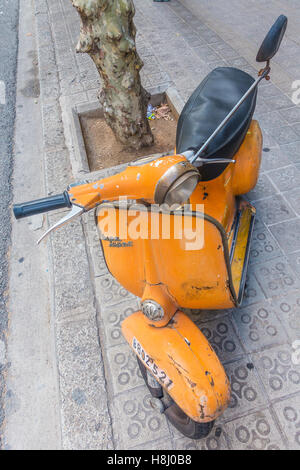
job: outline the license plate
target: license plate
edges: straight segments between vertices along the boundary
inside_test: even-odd
[[[169,391],[174,385],[172,381],[162,369],[157,366],[153,360],[147,353],[135,337],[134,336],[132,343],[132,347],[137,353],[140,359],[144,364],[152,373],[155,378]]]

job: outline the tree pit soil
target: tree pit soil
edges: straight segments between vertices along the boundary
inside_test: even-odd
[[[80,115],[80,122],[89,165],[91,171],[96,171],[137,160],[138,158],[158,153],[172,153],[175,147],[177,122],[172,112],[168,113],[172,120],[166,120],[162,118],[149,121],[154,137],[154,145],[137,150],[135,149],[128,149],[115,139],[114,135],[110,127],[106,123],[100,110]]]

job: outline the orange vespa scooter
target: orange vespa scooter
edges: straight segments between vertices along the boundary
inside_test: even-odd
[[[125,319],[122,325],[123,334],[137,356],[142,374],[156,404],[177,429],[187,437],[197,439],[207,436],[215,420],[226,408],[230,399],[230,385],[222,365],[206,338],[182,309],[226,309],[239,306],[242,302],[255,210],[241,195],[250,191],[256,184],[259,172],[262,147],[262,135],[258,122],[252,119],[255,107],[258,83],[264,79],[269,79],[270,60],[278,50],[287,26],[287,18],[281,15],[274,24],[262,44],[257,56],[257,62],[267,62],[256,80],[243,71],[229,67],[218,68],[212,71],[198,87],[187,102],[178,121],[175,155],[144,158],[132,163],[121,173],[90,184],[82,183],[72,185],[62,194],[13,206],[15,217],[20,218],[52,210],[68,207],[71,211],[43,236],[83,213],[96,208],[96,221],[100,234],[102,248],[108,268],[114,277],[128,290],[141,298],[141,309]],[[182,229],[182,220],[188,229]],[[192,241],[191,232],[196,240]],[[136,217],[138,206],[138,223]]]

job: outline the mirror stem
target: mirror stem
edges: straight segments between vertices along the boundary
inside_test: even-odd
[[[193,164],[198,158],[206,149],[210,143],[219,132],[226,124],[240,107],[252,92],[264,78],[268,79],[270,70],[269,61],[268,61],[265,68],[260,71],[257,79],[246,92],[234,107],[220,124],[211,135],[198,151],[189,161]]]

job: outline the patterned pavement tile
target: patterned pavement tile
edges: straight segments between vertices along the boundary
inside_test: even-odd
[[[276,191],[275,187],[272,184],[268,176],[262,173],[259,177],[258,181],[254,189],[247,194],[247,198],[251,201],[254,201],[259,199],[263,199],[274,194]]]
[[[300,219],[295,219],[290,221],[279,223],[269,228],[272,233],[285,253],[288,254],[300,250],[300,235],[299,237],[300,229]]]
[[[259,226],[255,225],[254,228],[251,243],[249,259],[249,265],[260,263],[281,256],[282,252],[277,242],[274,238],[270,233],[269,229],[263,225]]]
[[[277,398],[282,398],[296,392],[300,392],[300,364],[298,365],[293,364],[292,357],[292,348],[288,345],[282,345],[257,353],[251,355],[253,362],[267,393],[270,400],[273,400]]]
[[[265,409],[265,410],[253,413],[239,418],[224,425],[226,431],[230,441],[231,448],[235,450],[281,450],[285,448],[281,435],[275,423],[269,410]]]
[[[267,402],[262,389],[256,372],[246,357],[237,361],[225,365],[225,369],[231,385],[231,402],[221,418],[221,421],[235,418],[260,408],[266,406]]]
[[[298,186],[299,187],[286,191],[284,195],[287,200],[299,218],[300,214],[300,187]],[[300,166],[298,169],[299,173],[300,171]]]
[[[298,106],[294,106],[287,109],[285,109],[280,111],[281,116],[288,122],[291,124],[295,123],[300,122],[300,109]]]
[[[287,295],[283,297],[279,296],[273,299],[272,304],[275,312],[277,316],[287,332],[291,343],[295,341],[300,339],[300,314],[299,316],[300,308],[300,293],[299,289],[295,291],[292,291]]]
[[[294,211],[290,208],[281,195],[275,193],[273,196],[263,199],[256,201],[255,206],[257,210],[257,213],[263,220],[267,225],[274,224],[286,220],[291,219],[295,216]]]
[[[290,450],[299,450],[300,448],[300,394],[279,402],[273,405],[274,409],[288,442],[288,446]]]
[[[121,327],[123,320],[132,314],[139,309],[139,302],[136,300],[132,300],[134,301],[123,302],[113,306],[108,306],[102,307],[99,315],[100,329],[103,337],[104,335],[104,345],[107,349],[107,347],[115,346],[120,344],[127,343],[121,331]]]
[[[245,285],[243,298],[241,307],[245,307],[252,304],[265,300],[265,296],[253,273],[253,268],[252,266],[248,266]]]
[[[286,258],[282,257],[277,258],[258,265],[254,265],[253,269],[255,276],[262,288],[267,298],[284,293],[287,293],[289,290],[299,288],[300,282],[290,266]]]
[[[144,381],[137,363],[136,356],[130,348],[128,344],[112,347],[107,350],[108,366],[114,396],[120,393],[130,391],[137,386],[144,385]]]
[[[282,326],[275,314],[270,303],[268,301],[243,308],[237,309],[233,311],[233,317],[238,329],[238,332],[242,340],[244,346],[248,352],[264,349],[268,347],[288,342],[286,334],[283,330]]]
[[[289,254],[287,257],[294,271],[300,276],[300,252],[294,252],[296,253]]]
[[[125,300],[134,299],[135,297],[130,293],[115,280],[112,275],[107,272],[107,273],[99,277],[96,277],[94,281],[96,289],[96,297],[101,300],[101,305],[113,305]]]
[[[203,323],[216,319],[219,319],[231,314],[232,313],[232,309],[219,310],[206,310],[181,309],[186,315],[200,327],[202,322]]]
[[[284,167],[290,164],[291,163],[290,161],[284,152],[281,148],[269,148],[264,144],[264,149],[262,154],[261,169],[262,171],[266,171],[279,168]]]
[[[292,127],[287,125],[288,126],[281,126],[276,128],[272,128],[270,131],[269,130],[271,137],[272,135],[279,145],[290,144],[288,143],[298,142],[299,144],[299,136],[294,130]]]
[[[272,171],[268,172],[268,176],[272,181],[277,188],[282,192],[289,191],[295,188],[299,188],[300,184],[300,170],[293,165],[289,165],[289,166]]]
[[[115,439],[117,443],[116,448],[121,450],[146,444],[150,440],[167,439],[170,435],[165,416],[151,408],[150,399],[151,397],[146,387],[138,387],[127,393],[122,394],[114,398],[112,402],[113,426]]]
[[[286,157],[288,158],[290,162],[296,163],[300,163],[300,157],[299,146],[299,142],[294,142],[292,143],[280,146],[280,149],[284,158]]]
[[[236,334],[229,318],[230,317],[224,317],[224,318],[212,320],[205,323],[200,324],[196,323],[199,327],[212,346],[219,358],[223,362],[232,359],[243,354],[244,352],[242,348],[241,344]]]

